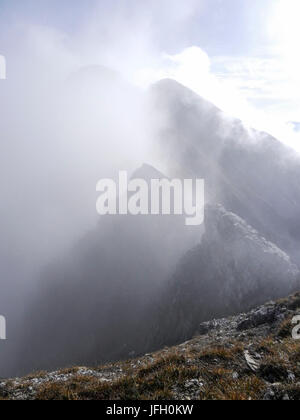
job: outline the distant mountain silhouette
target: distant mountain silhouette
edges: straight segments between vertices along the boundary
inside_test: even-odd
[[[152,317],[156,310],[157,298],[163,290],[163,286],[174,270],[179,259],[192,247],[200,242],[203,231],[203,226],[187,228],[185,224],[185,216],[105,216],[101,218],[98,227],[79,242],[70,253],[68,257],[54,263],[42,275],[40,288],[32,302],[25,324],[29,328],[24,330],[24,342],[20,350],[20,371],[26,371],[26,366],[37,369],[46,368],[50,369],[71,364],[92,364],[105,360],[116,360],[122,357],[128,357],[129,352],[144,352],[147,341],[147,330],[152,323]],[[145,164],[131,176],[147,180],[166,177],[149,165]]]

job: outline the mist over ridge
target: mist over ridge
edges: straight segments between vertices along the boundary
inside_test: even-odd
[[[100,219],[96,227],[90,226],[85,235],[79,234],[68,251],[60,252],[39,273],[27,305],[21,332],[16,330],[17,349],[6,369],[14,374],[45,368],[50,369],[72,364],[93,364],[140,354],[157,345],[157,315],[161,313],[161,304],[167,310],[169,302],[164,300],[164,295],[171,296],[173,289],[168,289],[174,274],[181,269],[184,254],[200,252],[199,258],[189,266],[190,276],[204,278],[194,290],[188,286],[193,298],[208,293],[205,276],[205,270],[213,272],[208,263],[215,256],[201,241],[203,229],[187,229],[178,218],[121,217]],[[296,181],[300,168],[298,155],[266,134],[245,129],[240,121],[227,118],[220,110],[176,82],[166,79],[157,84],[150,90],[148,98],[143,101],[145,105],[146,125],[152,128],[153,161],[168,171],[165,175],[150,165],[144,165],[132,174],[148,180],[158,177],[202,177],[206,180],[207,203],[222,203],[227,211],[231,211],[250,224],[277,247],[282,248],[282,259],[264,259],[264,251],[257,246],[255,255],[261,255],[261,268],[245,278],[244,286],[232,283],[231,289],[222,292],[223,279],[218,277],[221,300],[228,309],[217,314],[235,313],[262,303],[261,286],[251,289],[254,279],[267,287],[265,298],[276,298],[292,291],[297,283],[298,269],[286,260],[288,252],[297,264],[297,232],[293,229],[300,201],[294,198],[300,193]],[[184,282],[177,285],[179,291],[176,295],[178,310],[172,305],[168,313],[171,318],[167,327],[158,334],[171,343],[193,333],[194,326],[208,318],[192,310],[189,299],[185,304],[184,295],[186,278],[178,276]],[[218,258],[225,285],[231,265],[237,257],[235,248],[221,236],[215,244],[220,247],[219,254],[227,246],[223,261]],[[182,334],[176,326],[171,328],[176,338],[168,340],[167,333],[182,310],[188,310],[193,326]],[[112,97],[133,91],[126,85],[116,89],[116,75],[104,69],[104,95],[110,95],[109,83],[112,83]],[[91,100],[84,76],[79,95],[80,100],[74,108],[75,114]],[[290,277],[286,275],[279,290],[273,287],[273,282],[281,283],[277,268],[282,265],[282,274],[287,266],[292,267]],[[249,292],[254,294],[250,300],[239,300],[236,287],[249,287]],[[108,171],[95,169],[95,174],[115,174],[119,164],[118,157]],[[245,270],[250,261],[243,259],[237,263],[237,270]],[[119,115],[117,106],[105,111],[107,116],[112,111]],[[215,307],[214,296],[209,294],[208,303]],[[274,178],[281,180],[274,191]],[[97,80],[100,71],[102,79],[103,69],[96,68]],[[70,83],[74,94],[74,75]],[[130,134],[132,126],[125,124]],[[85,166],[77,176],[85,172]],[[285,194],[275,193],[281,189]],[[98,155],[91,160],[97,162]],[[107,135],[106,127],[101,127]],[[209,258],[204,257],[209,252]]]
[[[1,342],[0,376],[11,376],[39,369],[50,369],[76,364],[93,364],[127,357],[192,336],[197,325],[204,320],[249,309],[267,299],[277,298],[297,288],[300,247],[300,158],[298,153],[266,133],[249,128],[240,120],[226,114],[222,109],[173,79],[163,79],[147,88],[140,88],[139,77],[149,69],[160,75],[162,43],[168,53],[162,61],[180,73],[182,56],[191,44],[188,36],[183,40],[178,29],[192,23],[194,13],[205,6],[199,1],[176,2],[153,2],[149,12],[131,2],[129,8],[119,2],[118,14],[99,7],[75,19],[83,23],[76,29],[70,19],[68,28],[47,21],[41,6],[36,8],[29,21],[18,19],[5,10],[7,21],[0,29],[1,47],[7,59],[7,80],[1,84],[0,107],[0,177],[1,181],[0,310],[8,319],[8,342]],[[180,217],[148,218],[116,217],[99,219],[95,208],[96,198],[95,185],[100,178],[115,178],[121,169],[148,180],[161,176],[169,178],[204,178],[206,186],[206,204],[218,208],[208,228],[206,223],[197,229],[186,227]],[[213,60],[194,47],[203,69],[203,84],[209,80]],[[248,259],[249,235],[255,231]],[[17,17],[24,6],[20,4],[15,11]],[[62,5],[62,21],[68,15]],[[277,250],[271,256],[264,251]],[[210,291],[218,287],[218,296]],[[73,9],[81,10],[78,2]],[[193,66],[190,76],[196,75]]]

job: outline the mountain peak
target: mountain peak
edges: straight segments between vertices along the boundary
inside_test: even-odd
[[[72,83],[104,83],[102,82],[113,83],[118,82],[123,79],[121,79],[121,75],[116,71],[104,66],[96,65],[92,65],[88,66],[84,66],[80,68],[75,72],[74,72],[69,76],[68,81]]]
[[[174,79],[169,78],[165,78],[155,83],[152,87],[152,92],[154,92],[154,95],[162,95],[164,99],[179,100],[186,105],[190,102],[201,107],[202,108],[206,108],[210,110],[214,110],[215,112],[219,112],[220,110],[218,107],[206,99],[190,88],[179,82]]]
[[[134,179],[143,179],[147,181],[151,181],[153,179],[162,179],[167,177],[164,175],[154,167],[149,164],[145,163],[133,173],[131,178]]]

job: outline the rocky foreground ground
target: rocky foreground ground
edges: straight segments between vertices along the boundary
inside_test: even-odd
[[[300,314],[300,292],[278,302],[271,302],[249,313],[229,318],[216,320],[200,325],[197,334],[192,340],[180,345],[162,350],[136,359],[95,368],[75,367],[50,373],[41,372],[22,378],[0,381],[0,399],[5,400],[136,400],[144,399],[159,400],[279,400],[300,400],[300,342],[292,337],[293,324],[291,319]]]

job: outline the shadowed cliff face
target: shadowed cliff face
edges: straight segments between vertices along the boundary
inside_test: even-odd
[[[153,87],[151,95],[157,111],[159,127],[157,131],[161,153],[169,168],[185,176],[205,177],[207,198],[209,202],[220,203],[227,209],[239,215],[268,239],[276,244],[294,258],[295,262],[300,262],[300,226],[299,222],[300,206],[300,160],[299,155],[267,134],[245,128],[241,122],[227,116],[220,110],[191,91],[171,79],[160,82]]]
[[[237,215],[226,211],[222,206],[210,206],[206,207],[205,232],[201,245],[188,252],[179,265],[173,277],[167,286],[161,302],[161,309],[159,313],[157,324],[154,328],[158,347],[164,344],[172,345],[190,338],[196,332],[198,325],[202,322],[247,311],[270,300],[277,299],[290,293],[300,287],[298,268],[292,264],[288,255],[273,244],[269,242]]]

